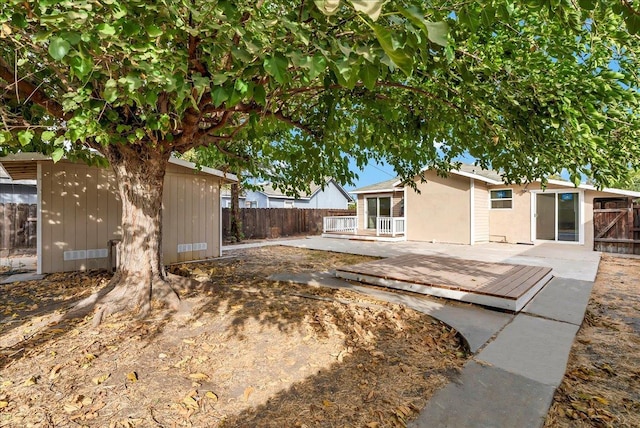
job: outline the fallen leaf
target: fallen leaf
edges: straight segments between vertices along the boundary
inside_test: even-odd
[[[246,400],[247,402],[250,396],[254,391],[254,389],[251,385],[244,390],[244,394],[243,394],[245,402]]]
[[[69,404],[65,404],[63,408],[66,413],[74,413],[78,411],[82,408],[82,404],[80,403],[67,403]]]
[[[32,376],[25,380],[23,385],[25,386],[29,386],[34,385],[37,383],[37,378],[34,376]]]
[[[101,384],[104,382],[111,376],[110,373],[107,373],[100,376],[96,377],[95,376],[92,380],[93,383],[97,385]]]
[[[0,401],[0,408],[4,408],[8,406],[8,401]]]
[[[193,410],[198,409],[198,404],[197,402],[192,396],[188,395],[187,396],[183,398],[183,403],[188,407],[186,408],[195,409]]]
[[[49,379],[52,380],[53,380],[60,376],[60,371],[62,367],[62,364],[56,364],[51,370],[49,375]]]
[[[598,396],[594,396],[593,399],[604,405],[609,405],[609,401],[606,399],[602,397]]]
[[[189,375],[189,378],[195,380],[205,380],[209,379],[209,376],[203,373],[193,373]]]
[[[127,379],[132,382],[134,382],[138,381],[138,376],[136,372],[134,371],[127,373]]]
[[[218,400],[218,396],[215,393],[211,391],[207,391],[205,395],[205,397],[209,398],[210,399],[215,402],[219,401]]]

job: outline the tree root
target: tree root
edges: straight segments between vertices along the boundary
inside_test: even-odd
[[[188,279],[169,274],[166,279],[157,276],[152,280],[138,281],[131,277],[125,277],[116,273],[107,286],[97,292],[75,304],[64,317],[68,319],[73,318],[83,317],[94,311],[92,324],[94,328],[98,326],[109,316],[117,313],[126,312],[136,313],[139,318],[144,318],[151,310],[153,302],[158,302],[173,311],[181,310],[181,300],[176,290],[193,288],[193,284],[185,283]]]

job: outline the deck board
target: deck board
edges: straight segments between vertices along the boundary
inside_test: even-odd
[[[520,310],[551,278],[551,268],[544,267],[483,262],[445,257],[409,254],[406,255],[368,262],[337,269],[335,275],[347,279],[427,294],[516,311]]]

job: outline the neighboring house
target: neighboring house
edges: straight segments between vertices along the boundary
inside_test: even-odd
[[[0,204],[10,203],[23,204],[37,204],[37,189],[35,180],[13,180],[0,165]]]
[[[416,177],[416,185],[419,193],[395,179],[357,189],[350,193],[357,194],[357,219],[353,219],[358,234],[389,235],[393,233],[398,239],[466,244],[472,244],[492,241],[514,243],[533,243],[541,241],[552,241],[579,244],[593,248],[594,240],[593,207],[596,199],[640,198],[640,192],[617,189],[604,189],[600,191],[589,185],[574,186],[571,182],[550,179],[544,191],[538,181],[523,185],[504,184],[500,175],[494,171],[483,170],[471,165],[463,165],[460,170],[453,171],[445,178],[439,176],[433,171],[425,171],[426,182],[422,182]],[[347,223],[343,221],[336,228],[343,227]],[[333,232],[328,226],[326,232]],[[353,227],[349,232],[357,232]]]
[[[297,198],[286,195],[279,190],[275,189],[269,184],[262,185],[261,190],[251,191],[246,189],[239,198],[239,203],[241,208],[303,208],[326,209],[348,209],[348,204],[353,201],[351,195],[338,183],[334,179],[330,178],[325,181],[324,189],[319,185],[312,185],[309,193],[302,193]],[[230,189],[224,189],[222,195],[222,201],[223,207],[230,207],[231,201]]]
[[[49,157],[31,153],[20,153],[0,158],[0,164],[12,179],[37,179],[37,265],[38,273],[46,273],[104,268],[110,268],[109,251],[110,243],[121,237],[121,205],[117,191],[114,174],[110,169],[94,167],[67,161],[53,163]],[[220,188],[223,184],[235,181],[237,177],[209,168],[196,169],[195,164],[171,157],[166,173],[163,200],[163,259],[166,264],[221,256]]]

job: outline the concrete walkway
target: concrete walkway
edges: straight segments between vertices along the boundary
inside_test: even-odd
[[[401,303],[439,319],[457,329],[464,337],[475,355],[465,366],[459,378],[435,394],[410,427],[538,427],[543,424],[555,391],[563,378],[572,342],[582,322],[600,260],[600,254],[581,247],[567,244],[545,244],[534,246],[502,244],[485,244],[472,246],[406,242],[387,243],[354,241],[314,237],[305,239],[276,242],[270,240],[269,245],[283,245],[382,257],[411,253],[447,256],[482,261],[548,266],[553,268],[554,278],[518,315],[501,313],[471,305],[436,302],[425,297],[389,292],[383,289],[356,285],[336,279],[329,273],[298,275],[276,275],[272,279],[294,281],[310,285],[347,288],[392,302]]]

